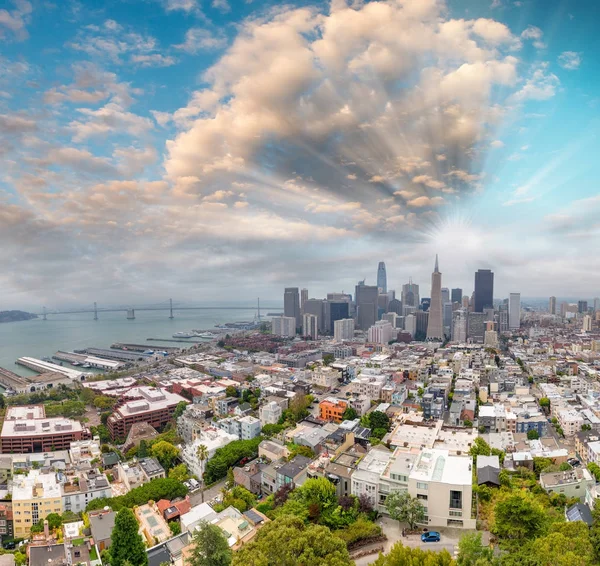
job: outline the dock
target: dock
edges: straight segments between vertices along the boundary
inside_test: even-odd
[[[150,349],[149,345],[139,344],[119,343],[115,343],[110,346],[111,349],[124,350],[128,350],[144,352]],[[181,351],[181,348],[177,347],[169,346],[162,346],[154,349],[158,348],[162,351],[165,351],[169,353],[177,353]]]
[[[0,384],[1,384],[10,389],[17,392],[26,391],[28,388],[29,382],[25,378],[6,369],[0,367]]]
[[[17,360],[17,364],[21,365],[41,374],[50,372],[59,373],[74,381],[82,381],[85,376],[84,372],[71,369],[52,363],[30,357],[22,357]]]
[[[75,362],[82,365],[87,364],[92,367],[97,369],[115,371],[120,369],[123,367],[123,363],[113,360],[109,360],[77,353],[61,351],[59,349],[51,358],[61,361],[65,361],[72,364]]]
[[[160,342],[177,343],[198,344],[202,344],[207,342],[201,340],[179,339],[173,339],[151,338],[147,338],[147,341],[156,341]]]

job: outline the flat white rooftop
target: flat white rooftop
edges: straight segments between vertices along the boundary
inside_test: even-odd
[[[416,461],[410,474],[410,478],[418,481],[444,483],[454,485],[472,485],[472,458],[469,456],[451,456],[447,450],[427,449],[422,451],[420,455]]]

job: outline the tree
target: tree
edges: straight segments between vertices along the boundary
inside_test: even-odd
[[[175,536],[181,534],[181,524],[177,521],[170,521],[168,524],[172,535]]]
[[[170,469],[168,473],[168,477],[176,480],[180,482],[186,481],[189,477],[188,471],[186,465],[182,463]]]
[[[335,360],[335,358],[334,354],[329,353],[327,353],[322,356],[323,363],[326,367],[327,366],[331,365]]]
[[[170,470],[173,465],[174,461],[179,455],[179,450],[176,446],[166,441],[162,440],[152,445],[150,451],[151,455],[155,457],[166,470]]]
[[[423,521],[425,516],[425,511],[419,500],[413,497],[407,492],[398,492],[391,493],[387,498],[386,506],[391,518],[400,522],[407,522],[412,531],[416,527],[418,523]]]
[[[372,430],[382,428],[387,432],[389,430],[390,420],[386,413],[379,411],[372,411],[368,416],[369,426]]]
[[[472,421],[468,419],[464,419],[463,424],[465,427],[470,428],[474,425],[473,424]]]
[[[181,416],[183,415],[188,404],[184,401],[182,401],[177,404],[173,416],[174,420],[176,420]]]
[[[514,491],[506,494],[503,498],[499,500],[494,509],[494,520],[491,531],[502,540],[519,542],[539,536],[545,531],[548,521],[547,512],[540,502],[529,491]]]
[[[534,429],[530,429],[529,431],[528,429],[527,436],[528,440],[535,440],[539,439],[539,435],[538,431]]]
[[[111,566],[123,566],[127,560],[138,566],[147,566],[148,562],[145,545],[141,536],[138,531],[139,526],[133,512],[128,508],[123,508],[117,514],[115,520],[115,524],[111,534],[110,561]]]
[[[590,540],[592,545],[594,557],[595,557],[596,561],[600,563],[600,506],[595,506],[592,510],[592,517],[593,521],[590,530]]]
[[[101,409],[107,410],[108,409],[112,409],[116,403],[116,399],[112,397],[104,395],[100,395],[95,397],[93,403],[96,408]]]
[[[581,430],[583,431],[587,431],[591,430],[591,425],[587,423],[585,423],[581,426]]]
[[[287,515],[282,516],[267,524],[260,530],[252,541],[241,548],[234,556],[232,566],[351,566],[355,563],[350,559],[346,545],[341,539],[333,535],[328,528],[318,525],[306,525],[298,517]]]
[[[204,463],[208,458],[208,449],[205,444],[200,444],[197,449],[197,457],[201,465],[201,469],[205,470],[204,469]],[[205,483],[203,478],[204,473],[200,479],[201,483],[201,495],[202,503],[204,503],[204,487]]]
[[[491,455],[491,448],[483,438],[477,436],[474,441],[468,453],[474,458],[474,464],[476,464],[477,456],[480,455],[488,456]]]
[[[549,398],[546,397],[542,397],[539,401],[539,403],[540,407],[545,408],[549,408],[550,406],[550,402]]]
[[[348,407],[343,414],[342,417],[345,420],[353,420],[357,418],[358,414],[354,408],[350,407]]]
[[[192,539],[192,551],[188,559],[189,566],[230,566],[232,558],[232,552],[222,530],[217,526],[207,522],[201,522]]]
[[[236,387],[232,386],[227,386],[225,392],[228,397],[238,397],[239,395],[239,393]]]
[[[445,549],[440,552],[428,550],[423,550],[420,548],[412,548],[405,546],[400,542],[396,542],[387,555],[380,555],[378,559],[373,563],[373,566],[450,566],[454,564],[452,557],[449,552]]]
[[[148,457],[149,453],[148,445],[146,440],[142,439],[139,444],[137,454],[138,458],[143,458]]]
[[[491,562],[493,557],[493,550],[482,544],[482,540],[481,533],[469,533],[462,536],[458,545],[459,551],[457,559],[458,566],[477,566],[478,561],[482,560],[487,564]]]

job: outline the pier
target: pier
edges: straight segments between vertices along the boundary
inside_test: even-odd
[[[110,347],[111,349],[122,350],[128,350],[135,351],[144,352],[152,348],[148,345],[140,344],[118,343],[113,343]],[[159,349],[168,353],[176,353],[180,352],[183,348],[168,346],[158,346],[153,349]],[[153,339],[147,339],[150,340],[155,340]]]
[[[71,369],[52,363],[30,357],[20,357],[16,363],[33,370],[38,373],[49,373],[47,372],[59,373],[74,381],[83,381],[86,373],[72,369]]]

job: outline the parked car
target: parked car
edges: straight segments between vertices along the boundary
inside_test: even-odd
[[[439,542],[441,538],[441,536],[439,532],[433,531],[428,531],[430,532],[422,533],[421,538],[422,542]]]

